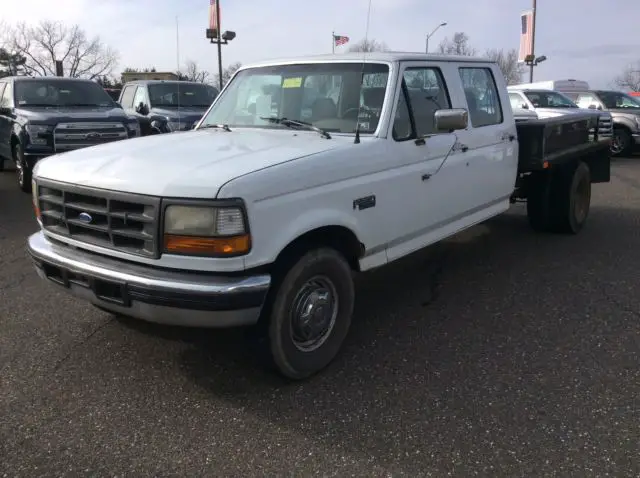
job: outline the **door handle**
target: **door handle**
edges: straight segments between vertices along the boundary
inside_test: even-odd
[[[502,141],[507,141],[507,140],[511,142],[515,140],[516,138],[516,136],[512,134],[504,134],[501,138]]]

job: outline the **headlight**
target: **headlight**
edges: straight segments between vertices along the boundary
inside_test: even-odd
[[[141,131],[139,123],[137,121],[135,122],[126,123],[126,126],[128,131],[132,136],[136,137],[140,136]]]
[[[164,252],[180,254],[223,256],[233,256],[249,253],[251,242],[247,229],[243,208],[234,206],[222,207],[179,205],[170,205],[165,209],[164,218]]]
[[[47,135],[52,131],[52,127],[48,125],[42,125],[26,124],[25,128],[29,136],[30,143],[36,145],[47,145],[47,138],[40,137],[40,135]]]

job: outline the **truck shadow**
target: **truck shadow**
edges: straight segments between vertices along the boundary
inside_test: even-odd
[[[639,252],[635,211],[594,207],[587,230],[575,237],[533,234],[520,207],[515,210],[384,269],[363,276],[357,283],[358,298],[353,326],[342,353],[328,369],[304,383],[290,383],[270,372],[259,341],[245,338],[242,331],[198,331],[150,326],[126,320],[128,326],[176,340],[193,343],[180,355],[181,367],[190,379],[217,399],[224,399],[278,427],[287,427],[310,440],[322,442],[336,450],[391,465],[398,451],[419,454],[425,446],[442,448],[442,455],[429,458],[435,467],[440,461],[445,467],[450,451],[497,448],[513,450],[513,457],[540,456],[545,445],[538,423],[569,416],[589,406],[589,378],[567,386],[566,365],[589,361],[594,348],[610,355],[602,319],[603,283],[620,274]],[[419,463],[428,458],[423,455],[419,461],[404,460],[406,473],[421,473]],[[572,393],[575,409],[563,402]]]

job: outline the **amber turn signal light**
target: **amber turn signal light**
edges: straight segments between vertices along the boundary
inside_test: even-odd
[[[244,254],[249,252],[251,243],[249,234],[244,235],[223,237],[208,237],[188,236],[164,234],[164,248],[167,253],[198,255],[215,255],[219,256]]]

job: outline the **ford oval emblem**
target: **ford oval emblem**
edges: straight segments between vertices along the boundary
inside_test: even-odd
[[[91,215],[85,212],[83,212],[78,215],[78,220],[80,221],[88,224],[92,222],[93,219]]]
[[[86,139],[96,139],[101,138],[102,135],[100,133],[96,132],[89,132],[91,133],[87,133],[85,136]]]

